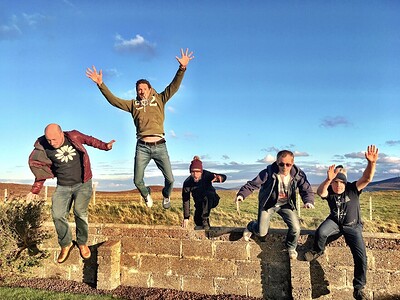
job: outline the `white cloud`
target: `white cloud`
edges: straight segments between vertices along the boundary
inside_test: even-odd
[[[13,24],[9,25],[0,25],[0,39],[12,39],[16,38],[22,34],[22,32],[17,25]]]
[[[148,41],[138,34],[133,38],[129,39],[124,39],[120,34],[116,34],[114,47],[117,51],[121,52],[140,53],[149,56],[154,56],[155,48],[155,44],[153,44]]]
[[[309,155],[309,154],[305,152],[295,151],[293,153],[295,157],[308,157]]]
[[[321,122],[320,126],[328,128],[331,128],[341,126],[347,127],[352,125],[352,123],[344,117],[342,116],[337,116],[333,117],[325,117]]]
[[[377,163],[391,164],[395,164],[399,165],[400,163],[400,158],[398,157],[384,156],[380,156],[382,157],[378,158],[378,162]]]
[[[174,130],[170,130],[169,134],[171,138],[177,138],[177,136]]]
[[[46,19],[47,18],[43,15],[38,13],[34,14],[29,14],[23,13],[22,16],[25,23],[29,26],[35,26],[42,22],[42,21]]]

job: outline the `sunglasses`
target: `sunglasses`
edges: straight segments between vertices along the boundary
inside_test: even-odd
[[[293,165],[289,163],[285,163],[281,162],[282,163],[278,163],[278,166],[282,167],[287,166],[285,167],[290,167]]]

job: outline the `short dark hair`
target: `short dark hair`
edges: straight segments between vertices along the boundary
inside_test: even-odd
[[[284,157],[288,155],[291,155],[289,156],[294,157],[294,155],[292,151],[286,150],[282,150],[277,153],[277,157],[275,158],[279,159],[280,157]]]
[[[136,83],[136,91],[137,89],[139,84],[146,84],[149,88],[150,90],[152,87],[149,81],[145,79],[139,79]]]

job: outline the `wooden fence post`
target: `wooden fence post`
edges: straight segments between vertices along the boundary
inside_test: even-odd
[[[5,189],[4,192],[4,202],[6,202],[8,197],[7,189]]]
[[[97,182],[93,182],[92,184],[93,192],[92,197],[93,195],[93,204],[96,205],[96,190]]]
[[[47,202],[48,194],[48,186],[45,186],[45,197],[44,197],[46,202]]]
[[[296,204],[298,212],[298,216],[300,219],[301,215],[301,203],[300,196],[301,195],[297,194],[296,201],[297,203]]]

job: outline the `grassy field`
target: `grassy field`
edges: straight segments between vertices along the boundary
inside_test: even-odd
[[[152,191],[154,205],[151,209],[147,208],[137,191],[115,193],[107,192],[97,192],[95,202],[92,200],[89,209],[89,221],[96,223],[114,223],[160,225],[167,225],[180,226],[182,219],[182,207],[181,192],[178,190],[173,192],[171,199],[171,208],[167,210],[162,209],[162,197],[160,191]],[[384,192],[366,192],[361,194],[361,205],[362,215],[365,225],[365,231],[372,232],[400,233],[400,224],[399,220],[400,208],[400,191],[386,191]],[[257,199],[258,193],[252,193],[240,206],[240,216],[236,210],[236,206],[234,202],[236,191],[230,190],[217,191],[221,198],[219,206],[211,211],[210,221],[212,226],[222,226],[245,227],[250,220],[257,218]],[[301,208],[299,213],[303,229],[316,229],[329,213],[328,204],[316,195],[315,203],[316,209],[305,209]],[[285,228],[286,226],[277,214],[271,221],[271,228]],[[370,198],[372,203],[372,220],[370,220]],[[193,201],[191,207],[191,216],[193,216]]]
[[[112,223],[180,226],[182,219],[182,210],[181,189],[174,189],[171,199],[171,208],[165,211],[162,207],[161,186],[156,186],[151,188],[154,205],[151,209],[146,207],[137,190],[117,192],[105,192],[97,191],[89,206],[89,222],[94,223]],[[400,190],[386,191],[362,192],[361,197],[361,207],[364,224],[364,231],[373,232],[400,233]],[[211,211],[210,221],[212,226],[221,226],[244,227],[251,220],[257,217],[258,192],[256,192],[249,196],[240,206],[240,215],[237,215],[235,201],[236,190],[219,190],[218,193],[221,198],[219,206]],[[303,229],[316,229],[321,222],[328,216],[329,212],[327,203],[316,196],[315,201],[316,209],[300,209],[300,218]],[[29,191],[30,185],[0,184],[0,190],[8,189],[9,198],[24,197]],[[278,215],[272,218],[271,228],[287,228]],[[51,197],[55,187],[48,187],[48,201],[50,206]],[[372,220],[370,220],[370,198],[372,202]],[[193,215],[193,201],[191,201],[191,216]],[[44,188],[40,195],[44,197]],[[191,227],[194,225],[191,217]]]

